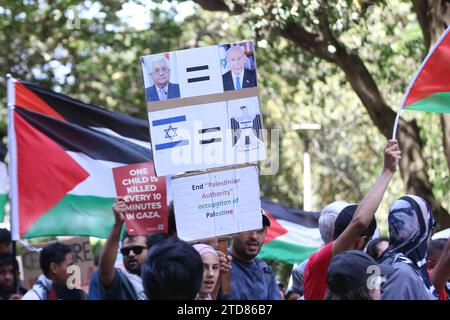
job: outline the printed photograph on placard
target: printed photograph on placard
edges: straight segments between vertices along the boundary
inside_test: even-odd
[[[254,53],[253,42],[249,41],[243,42],[219,45],[220,65],[221,64],[223,88],[224,91],[237,90],[244,88],[257,87],[256,66],[256,62]]]
[[[261,116],[258,97],[251,97],[249,98],[231,100],[227,101],[227,105],[230,129],[231,129],[231,139],[232,153],[236,155],[235,163],[241,163],[251,161],[263,160],[266,156],[264,139],[263,134],[262,116]]]
[[[142,68],[143,72],[146,102],[153,102],[166,100],[180,97],[180,88],[178,78],[176,56],[174,52],[167,52],[163,54],[150,55],[141,57]]]

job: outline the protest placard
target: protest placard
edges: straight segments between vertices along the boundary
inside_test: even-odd
[[[255,57],[252,40],[233,43],[164,53],[141,57],[152,144],[152,149],[156,172],[158,176],[174,175],[186,172],[248,163],[266,159],[266,147],[263,134],[263,125],[258,94]]]
[[[118,198],[122,197],[125,201],[127,208],[125,215],[125,223],[127,231],[130,235],[142,235],[154,233],[166,233],[168,229],[167,223],[168,219],[167,213],[166,184],[164,177],[156,177],[154,171],[153,164],[149,162],[113,168],[114,179]]]
[[[172,183],[176,224],[178,237],[186,241],[193,241],[226,236],[242,232],[262,229],[260,194],[257,166],[246,166],[238,168],[228,168],[222,171],[211,171],[207,173],[174,177]]]
[[[75,237],[70,239],[59,241],[60,242],[69,245],[71,248],[73,260],[73,264],[80,268],[81,282],[81,289],[87,292],[90,280],[95,267],[94,262],[94,257],[89,238],[81,237]],[[40,253],[28,250],[29,249],[24,248],[24,252],[21,256],[22,275],[24,280],[23,283],[26,288],[30,289],[33,285],[36,279],[42,272],[39,262]],[[52,241],[34,246],[37,248],[42,248],[51,243],[56,241]]]

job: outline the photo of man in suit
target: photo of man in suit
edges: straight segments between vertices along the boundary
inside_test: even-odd
[[[161,101],[174,98],[180,98],[180,90],[178,84],[169,82],[170,78],[170,69],[166,60],[163,58],[152,62],[152,69],[150,75],[152,80],[154,84],[151,86],[146,88],[146,98],[147,102]]]
[[[254,87],[257,85],[256,74],[254,70],[246,69],[245,66],[247,58],[242,48],[238,46],[232,46],[227,52],[226,60],[230,69],[231,70],[222,75],[224,91],[237,90],[244,88]]]

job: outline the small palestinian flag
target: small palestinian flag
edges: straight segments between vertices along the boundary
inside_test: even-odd
[[[407,91],[403,98],[400,108],[411,110],[442,113],[450,113],[450,28],[449,26],[426,57],[409,86]]]
[[[71,235],[107,237],[113,222],[111,207],[116,196],[112,168],[124,165],[151,161],[148,125],[146,121],[102,109],[76,100],[30,83],[10,79],[8,85],[8,105],[9,119],[8,146],[12,161],[11,179],[12,197],[11,203],[12,215],[12,231],[14,239],[58,235]]]
[[[276,260],[291,264],[298,264],[306,259],[319,248],[322,242],[318,226],[319,212],[308,212],[298,209],[290,208],[286,206],[261,198],[261,204],[264,211],[271,221],[271,225],[268,229],[264,244],[258,256],[262,259]]]

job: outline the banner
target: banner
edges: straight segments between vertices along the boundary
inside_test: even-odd
[[[190,241],[221,237],[247,231],[262,229],[262,223],[260,193],[257,168],[253,165],[236,169],[227,169],[223,171],[214,171],[203,174],[181,176],[172,179],[172,185],[177,233],[178,237],[186,241]]]
[[[252,40],[243,42],[183,50],[141,57],[154,161],[157,175],[163,176],[198,170],[255,162],[266,158],[266,151],[258,93],[255,58]]]
[[[118,197],[124,198],[127,208],[127,212],[125,215],[125,223],[127,231],[130,235],[144,235],[152,233],[167,233],[168,229],[167,223],[168,219],[167,201],[165,180],[164,176],[159,178],[155,176],[152,162],[137,164],[113,168],[114,179]]]

